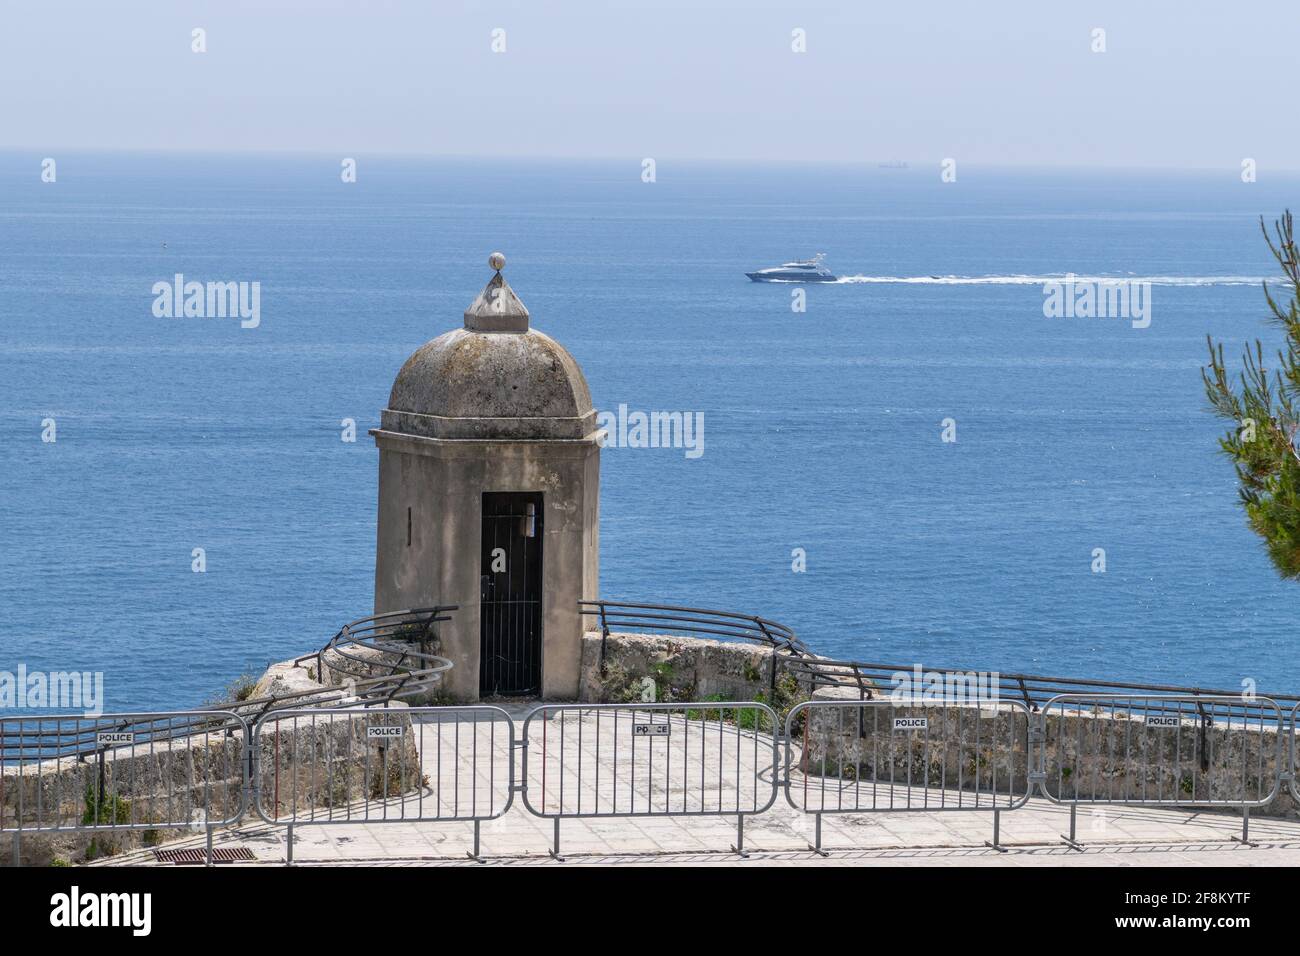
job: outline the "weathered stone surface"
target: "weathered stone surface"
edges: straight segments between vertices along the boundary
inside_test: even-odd
[[[548,699],[574,699],[577,694],[582,626],[578,601],[596,598],[598,575],[599,446],[593,441],[448,441],[418,438],[378,431],[373,433],[380,451],[379,508],[376,556],[375,607],[376,613],[435,604],[459,605],[450,622],[439,626],[443,655],[455,663],[442,686],[449,700],[475,702],[480,694],[482,497],[484,493],[530,491],[542,493],[542,696]]]
[[[586,702],[639,702],[648,688],[647,679],[653,682],[655,699],[662,701],[755,700],[772,704],[771,649],[753,644],[671,636],[612,633],[607,640],[603,667],[601,660],[601,633],[589,632],[584,635],[582,649],[582,677],[579,700]],[[777,704],[786,706],[808,697],[807,688],[798,685],[777,658]]]
[[[595,431],[595,413],[586,381],[575,360],[559,343],[533,328],[523,333],[492,333],[457,329],[441,335],[418,349],[405,363],[395,379],[387,408],[382,413],[381,430],[430,438],[520,440],[555,439],[584,440]]]
[[[477,331],[492,332],[527,332],[530,315],[527,309],[499,271],[504,264],[504,258],[498,253],[493,255],[490,265],[498,270],[464,314],[465,328]]]
[[[440,629],[444,655],[456,665],[442,684],[447,699],[464,703],[478,700],[481,693],[538,691],[531,671],[526,682],[508,687],[482,680],[480,611],[485,571],[482,563],[483,495],[497,493],[541,495],[541,622],[531,624],[527,639],[540,641],[540,695],[549,699],[574,699],[578,689],[582,622],[577,603],[597,596],[600,434],[586,379],[570,354],[551,338],[528,326],[528,311],[498,272],[465,313],[465,327],[445,333],[418,349],[399,370],[378,429],[371,430],[379,450],[379,501],[374,604],[376,613],[437,604],[457,605],[453,619]],[[488,263],[498,271],[505,258],[495,252]]]
[[[318,691],[323,693],[327,690],[315,677],[310,662],[300,665],[292,661],[287,661],[271,665],[258,681],[250,695],[251,698],[282,697],[292,694],[307,693]],[[310,703],[310,698],[303,702]]]

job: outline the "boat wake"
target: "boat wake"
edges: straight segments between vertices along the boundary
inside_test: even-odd
[[[918,284],[941,285],[1043,285],[1050,282],[1065,282],[1105,284],[1122,282],[1135,283],[1148,283],[1153,286],[1181,286],[1192,287],[1215,286],[1258,286],[1264,282],[1284,281],[1283,277],[1241,276],[1141,276],[1129,274],[1119,275],[1022,275],[959,276],[955,275],[903,277],[855,275],[838,277],[835,284]]]

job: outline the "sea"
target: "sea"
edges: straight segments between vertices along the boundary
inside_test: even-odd
[[[1259,230],[1300,197],[1300,180],[1267,174],[1243,183],[1238,168],[1196,172],[963,167],[946,183],[937,160],[907,166],[659,162],[647,183],[640,157],[596,161],[359,157],[349,183],[340,156],[2,152],[0,169],[0,670],[102,672],[107,710],[179,709],[218,697],[234,678],[322,645],[341,625],[372,611],[378,457],[370,436],[402,361],[425,341],[462,324],[462,313],[490,277],[489,253],[504,252],[507,277],[540,328],[566,346],[584,369],[597,410],[702,413],[704,449],[609,447],[602,452],[600,590],[603,598],[745,611],[788,623],[818,653],[873,662],[1176,684],[1300,692],[1300,658],[1293,651],[1300,583],[1280,580],[1239,507],[1233,465],[1216,447],[1227,426],[1208,411],[1201,380],[1208,335],[1223,343],[1231,365],[1257,336],[1271,355],[1282,338],[1268,316],[1261,284],[1279,274]],[[1045,289],[1068,276],[1149,284],[1149,320],[1044,315]],[[260,283],[260,320],[156,316],[154,286],[184,280]],[[820,252],[841,281],[803,287],[749,282],[743,273]]]

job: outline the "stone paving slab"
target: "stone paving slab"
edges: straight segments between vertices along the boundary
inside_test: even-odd
[[[1070,850],[1059,837],[1068,828],[1069,810],[1038,799],[1021,809],[1001,814],[1001,841],[1008,851],[1002,854],[984,845],[992,837],[991,814],[930,813],[829,816],[823,817],[824,858],[808,851],[812,820],[780,809],[747,821],[745,832],[746,859],[731,851],[736,835],[734,818],[635,818],[562,821],[561,850],[567,863],[591,865],[712,865],[789,864],[807,865],[1154,866],[1300,866],[1300,821],[1251,820],[1252,848],[1231,840],[1240,833],[1240,819],[1229,814],[1131,807],[1107,812],[1094,831],[1090,814],[1079,814],[1078,836],[1085,850]],[[516,806],[505,818],[482,825],[482,864],[468,859],[473,847],[472,823],[414,824],[298,825],[295,829],[295,865],[506,865],[554,864],[548,855],[553,827]],[[259,863],[284,865],[287,828],[260,823],[217,832],[215,846],[247,846]],[[135,851],[94,865],[153,864],[151,852]],[[167,846],[203,846],[203,838],[195,834]]]

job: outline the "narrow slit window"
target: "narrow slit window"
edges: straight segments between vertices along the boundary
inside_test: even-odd
[[[406,541],[406,546],[410,547],[412,543],[412,508],[408,506],[407,513],[406,532],[407,530]]]

